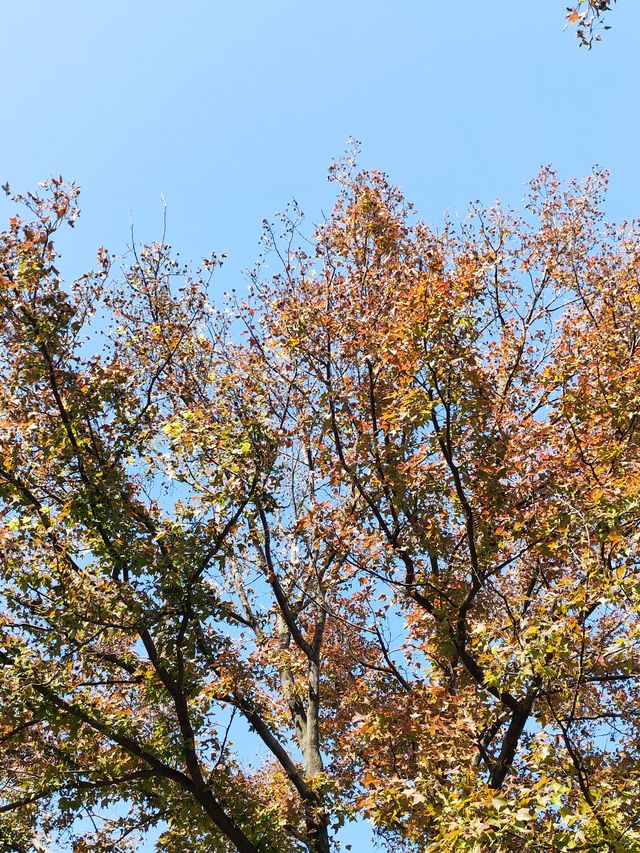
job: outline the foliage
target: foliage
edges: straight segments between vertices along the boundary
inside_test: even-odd
[[[331,170],[339,192],[334,212],[309,243],[296,210],[265,232],[267,259],[281,266],[275,275],[256,269],[248,298],[230,297],[220,310],[209,303],[209,282],[222,258],[208,257],[197,271],[181,266],[165,242],[136,250],[122,270],[100,249],[98,270],[65,287],[56,266],[55,231],[75,221],[77,191],[56,179],[39,194],[13,197],[29,214],[11,219],[0,245],[2,600],[0,631],[0,833],[6,850],[73,840],[75,851],[125,850],[153,825],[162,828],[158,850],[329,851],[336,827],[356,815],[370,819],[389,849],[480,852],[640,851],[638,694],[640,475],[640,246],[637,225],[604,226],[598,209],[607,178],[599,173],[563,188],[549,169],[532,183],[524,217],[496,206],[436,232],[419,221],[398,190],[380,172],[361,173],[349,158]]]
[[[591,48],[594,42],[601,40],[601,34],[597,31],[601,29],[607,30],[611,28],[603,23],[604,14],[610,11],[615,0],[579,0],[578,5],[567,7],[567,20],[569,24],[576,27],[576,32],[581,45]]]

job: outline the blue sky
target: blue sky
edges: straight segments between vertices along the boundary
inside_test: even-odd
[[[90,268],[100,244],[120,253],[128,241],[132,219],[140,241],[160,238],[164,197],[168,205],[168,239],[184,257],[195,259],[214,250],[230,255],[215,285],[220,290],[243,285],[242,271],[256,260],[262,219],[273,215],[295,196],[313,223],[331,208],[332,188],[326,181],[327,166],[353,136],[363,142],[362,165],[385,169],[415,203],[421,218],[438,225],[445,210],[463,215],[470,200],[519,202],[541,164],[554,163],[562,177],[582,176],[597,162],[613,173],[606,214],[615,220],[640,214],[639,114],[638,109],[640,3],[621,0],[609,17],[613,28],[591,52],[579,48],[573,32],[563,32],[565,0],[442,0],[351,0],[240,2],[225,0],[112,0],[108,2],[21,0],[3,3],[1,65],[3,128],[0,138],[0,179],[23,191],[59,172],[81,184],[83,216],[74,233],[61,241],[67,257],[60,268],[71,276]],[[359,829],[353,839],[356,851],[368,845]]]
[[[90,266],[99,244],[119,252],[128,240],[132,216],[141,241],[160,237],[163,194],[168,203],[169,239],[183,256],[197,258],[213,249],[229,253],[229,262],[218,283],[220,289],[238,284],[240,271],[255,262],[261,223],[295,196],[313,223],[331,206],[331,190],[325,179],[327,166],[353,136],[363,142],[362,164],[387,170],[429,222],[439,223],[444,210],[464,212],[470,199],[520,201],[525,183],[543,163],[555,163],[562,176],[583,175],[596,162],[613,170],[608,212],[615,218],[634,216],[639,192],[637,84],[640,70],[640,4],[621,0],[611,14],[612,31],[590,52],[579,48],[572,32],[563,32],[565,0],[463,0],[437,3],[432,0],[325,0],[321,2],[208,0],[109,2],[22,0],[2,5],[3,132],[0,138],[0,177],[17,189],[28,189],[46,176],[60,173],[81,183],[83,218],[71,242],[65,268],[70,275]]]

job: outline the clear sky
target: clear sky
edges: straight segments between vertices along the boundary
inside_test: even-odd
[[[262,219],[280,211],[294,195],[314,223],[331,207],[331,187],[325,180],[328,165],[352,136],[363,142],[362,164],[388,171],[428,222],[438,224],[445,210],[463,215],[470,200],[519,202],[540,164],[553,163],[562,177],[582,176],[597,162],[613,173],[606,213],[612,220],[640,215],[640,183],[638,87],[640,80],[640,2],[620,0],[610,15],[611,30],[591,52],[579,48],[573,32],[563,32],[565,0],[268,0],[172,0],[111,0],[99,4],[80,0],[3,0],[0,19],[3,128],[0,137],[0,180],[24,191],[51,174],[76,179],[82,187],[83,216],[71,238],[62,241],[68,256],[60,268],[71,276],[92,266],[97,246],[123,251],[133,219],[139,240],[160,239],[163,195],[168,205],[168,239],[184,257],[196,258],[213,250],[229,254],[229,262],[216,284],[221,289],[243,285],[241,271],[256,260]],[[356,833],[354,850],[365,851],[368,843]]]
[[[497,196],[518,204],[526,182],[544,162],[556,165],[562,176],[583,175],[597,162],[613,171],[608,211],[615,219],[640,214],[638,80],[640,73],[640,2],[620,0],[610,15],[611,31],[591,52],[579,48],[573,32],[563,30],[565,0],[321,0],[243,0],[111,0],[100,4],[77,0],[5,0],[0,18],[3,128],[0,138],[0,178],[23,190],[60,171],[81,184],[83,213],[64,268],[71,274],[92,265],[96,248],[103,243],[116,252],[126,245],[132,217],[140,240],[160,238],[163,194],[168,203],[169,239],[183,256],[196,258],[214,249],[231,255],[227,270],[219,279],[221,289],[238,283],[240,270],[255,262],[261,222],[296,196],[312,222],[330,207],[331,189],[325,179],[328,163],[343,150],[350,135],[363,142],[362,164],[387,170],[429,222],[438,223],[444,210],[464,212],[470,199],[492,202]]]

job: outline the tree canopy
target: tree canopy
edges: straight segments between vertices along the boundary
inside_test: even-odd
[[[122,267],[102,248],[96,270],[65,286],[53,239],[77,217],[77,189],[56,180],[14,201],[23,207],[0,237],[1,424],[0,847],[15,852],[74,838],[74,851],[124,851],[149,829],[160,827],[160,851],[330,851],[341,823],[365,816],[391,851],[640,851],[639,606],[640,466],[640,246],[637,225],[604,226],[599,210],[605,174],[563,186],[549,169],[533,180],[524,212],[476,207],[466,221],[428,228],[383,173],[361,172],[349,158],[331,169],[338,196],[333,214],[310,236],[296,209],[264,233],[271,274],[258,267],[248,294],[212,304],[210,282],[223,258],[211,255],[196,270],[183,265],[165,242],[136,248]]]
[[[594,42],[601,39],[600,29],[608,30],[609,26],[604,23],[604,15],[610,11],[615,0],[580,0],[577,5],[567,7],[567,20],[569,24],[576,27],[576,32],[581,44],[591,49]]]

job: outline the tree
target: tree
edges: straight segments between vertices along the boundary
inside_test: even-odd
[[[282,737],[281,706],[271,698],[279,671],[285,695],[291,678],[286,621],[297,604],[289,586],[283,591],[273,568],[279,556],[280,529],[269,534],[278,510],[268,504],[276,444],[255,378],[243,373],[241,350],[228,340],[228,321],[209,309],[202,286],[219,261],[211,257],[176,296],[170,282],[184,274],[163,244],[143,249],[126,275],[123,289],[108,289],[109,257],[100,251],[101,272],[63,290],[57,271],[52,236],[63,222],[74,222],[76,190],[55,180],[48,198],[16,197],[34,214],[31,222],[13,219],[2,243],[3,462],[0,478],[3,504],[2,745],[4,844],[22,843],[36,829],[64,832],[79,812],[89,814],[125,799],[132,812],[97,826],[75,849],[122,849],[131,832],[166,821],[162,850],[297,850],[299,835],[308,849],[327,849],[327,827],[315,781],[319,768],[315,698],[319,638],[307,645],[291,621],[292,637],[306,652],[309,701],[291,698],[306,772],[293,759]],[[278,769],[243,770],[229,755],[229,710],[243,717],[271,751]],[[255,570],[263,584],[253,592],[245,579]],[[269,617],[280,601],[283,607],[275,625]]]
[[[3,613],[0,637],[2,710],[0,827],[6,849],[21,849],[40,833],[64,836],[83,813],[97,823],[74,849],[121,850],[137,832],[162,825],[161,850],[329,851],[335,827],[353,816],[367,816],[393,851],[640,851],[638,720],[639,359],[640,253],[636,226],[603,227],[598,211],[605,175],[562,187],[549,169],[533,181],[525,215],[477,207],[467,222],[435,232],[424,225],[382,173],[360,173],[348,159],[331,170],[339,190],[335,211],[308,244],[296,210],[282,220],[282,235],[267,227],[266,244],[282,271],[267,278],[257,269],[247,299],[232,296],[220,311],[208,302],[207,285],[221,259],[211,256],[195,271],[181,267],[164,242],[138,250],[119,275],[103,249],[98,270],[65,289],[56,268],[55,230],[76,218],[76,190],[54,180],[42,196],[14,197],[31,209],[30,219],[13,218],[2,240],[2,391]],[[261,742],[265,760],[255,768],[233,734]]]
[[[616,0],[579,0],[579,5],[567,7],[567,20],[569,24],[577,26],[576,32],[581,44],[590,49],[595,41],[599,41],[602,36],[598,33],[599,29],[609,30],[609,26],[603,24],[603,16],[611,10],[612,4]]]

